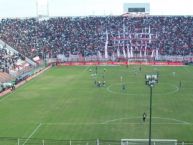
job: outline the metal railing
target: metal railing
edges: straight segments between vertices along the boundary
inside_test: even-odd
[[[97,139],[83,140],[62,140],[50,139],[46,139],[28,138],[18,138],[4,137],[0,137],[0,145],[121,145],[121,140],[101,140]],[[191,142],[185,142],[181,141],[176,143],[175,145],[193,145],[193,141]],[[175,143],[165,143],[163,142],[159,143],[157,142],[152,144],[157,145],[174,145],[174,144]],[[133,141],[134,145],[147,145],[148,143],[149,142],[138,143]],[[133,145],[132,143],[129,145]]]

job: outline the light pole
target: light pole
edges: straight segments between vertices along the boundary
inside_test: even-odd
[[[149,109],[150,114],[149,125],[149,145],[151,145],[151,127],[152,113],[152,89],[155,84],[158,83],[158,75],[156,74],[148,74],[146,75],[145,76],[145,80],[146,86],[147,84],[150,88],[150,109],[149,107],[150,111]]]

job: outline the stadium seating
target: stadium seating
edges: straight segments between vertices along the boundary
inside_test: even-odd
[[[191,55],[193,51],[193,17],[179,16],[168,17],[164,16],[152,16],[134,17],[112,16],[106,16],[104,17],[77,17],[51,18],[48,20],[43,21],[39,21],[34,18],[26,19],[5,19],[1,20],[0,25],[0,38],[11,46],[17,49],[20,53],[33,58],[36,56],[40,56],[42,59],[45,55],[48,57],[55,57],[59,54],[63,54],[66,56],[72,55],[89,56],[96,56],[99,52],[104,56],[104,50],[107,31],[109,36],[108,51],[108,55],[110,56],[115,53],[117,48],[115,46],[113,39],[120,36],[128,37],[130,33],[139,33],[144,28],[151,27],[152,33],[156,33],[158,38],[153,42],[146,47],[149,49],[159,49],[159,53],[162,55]],[[135,47],[136,51],[138,51],[139,47]],[[123,43],[121,40],[117,43]]]
[[[25,68],[20,64],[22,64],[26,65],[25,61],[22,61],[22,58],[20,54],[18,53],[16,53],[8,49],[6,45],[2,45],[0,42],[0,84],[7,83],[7,82],[14,81],[16,76],[18,76],[13,74],[18,74],[22,72],[22,74],[25,70],[22,69]]]
[[[0,72],[0,83],[8,82],[14,79],[12,76],[7,73],[3,72]]]
[[[9,69],[11,68],[15,68],[16,66],[17,61],[21,58],[20,57],[19,54],[17,54],[8,50],[8,49],[5,48],[7,47],[0,47],[0,71],[9,73]]]

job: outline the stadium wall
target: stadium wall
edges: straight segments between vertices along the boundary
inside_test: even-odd
[[[151,65],[166,66],[181,66],[185,65],[181,62],[111,62],[113,61],[103,62],[98,61],[96,62],[63,62],[65,63],[59,62],[55,64],[58,66],[82,66],[87,65],[85,66],[100,65]]]

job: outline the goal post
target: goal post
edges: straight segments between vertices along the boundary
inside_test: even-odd
[[[151,57],[145,56],[147,57],[131,57],[126,60],[129,62],[151,62],[155,61],[155,57]]]
[[[149,139],[121,139],[121,145],[148,145],[149,141]],[[175,139],[151,139],[151,141],[152,145],[177,145],[177,140]]]

